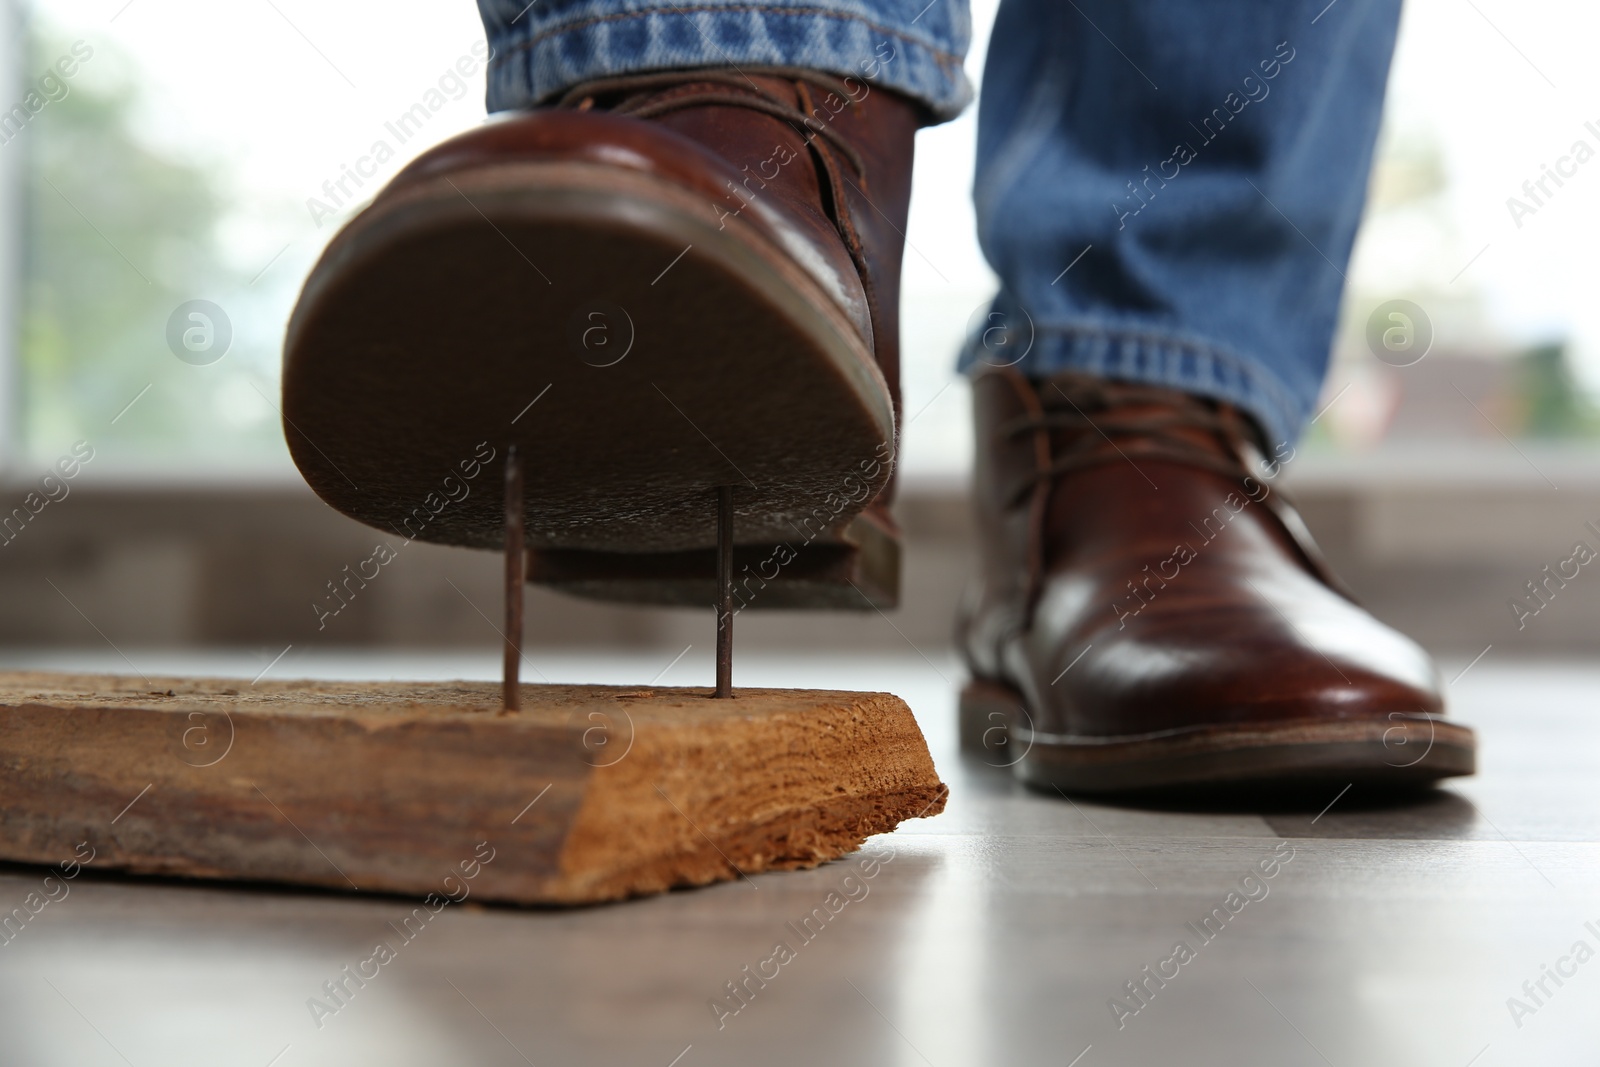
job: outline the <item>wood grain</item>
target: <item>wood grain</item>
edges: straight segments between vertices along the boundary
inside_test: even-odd
[[[455,898],[465,886],[475,898],[531,904],[591,903],[730,879],[766,870],[810,867],[842,855],[907,818],[939,813],[947,793],[905,702],[883,693],[741,689],[734,700],[712,700],[708,689],[543,685],[522,686],[522,712],[503,713],[496,683],[376,683],[268,682],[0,672],[0,859],[56,864],[85,841],[95,850],[94,869],[261,881]]]

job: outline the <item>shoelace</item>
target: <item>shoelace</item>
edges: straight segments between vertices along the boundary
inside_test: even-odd
[[[1035,492],[1041,482],[1048,484],[1069,472],[1104,463],[1156,459],[1198,467],[1240,482],[1252,476],[1241,454],[1250,440],[1250,428],[1233,409],[1201,398],[1184,396],[1169,389],[1072,374],[1052,378],[1038,388],[1040,411],[1015,418],[1000,428],[1000,434],[1012,439],[1031,434],[1048,434],[1056,430],[1076,431],[1064,444],[1049,443],[1032,476],[1014,489],[1010,502],[1015,506]],[[1198,432],[1219,445],[1208,448],[1193,438]]]
[[[1070,373],[1050,379],[1033,392],[1039,406],[999,427],[1000,434],[1012,439],[1032,434],[1035,438],[1035,471],[1017,486],[1009,499],[1012,507],[1029,502],[1031,531],[1027,551],[1029,582],[1024,615],[1030,620],[1043,586],[1046,557],[1045,530],[1049,501],[1057,479],[1067,472],[1106,463],[1156,459],[1208,470],[1240,484],[1249,496],[1274,515],[1309,571],[1332,589],[1353,602],[1357,599],[1327,564],[1308,529],[1271,474],[1251,472],[1248,462],[1262,457],[1255,432],[1245,417],[1229,405],[1166,389]],[[1052,438],[1054,430],[1079,431],[1059,446]],[[1257,482],[1253,492],[1246,479]]]
[[[718,105],[753,109],[788,123],[809,143],[819,135],[847,161],[859,177],[865,177],[865,164],[859,152],[828,123],[819,121],[792,101],[752,81],[743,72],[711,68],[700,70],[670,70],[604,78],[582,83],[561,96],[555,106],[585,109],[595,106],[600,98],[616,95],[622,98],[605,110],[646,120],[684,108]],[[852,106],[857,102],[843,79],[813,70],[783,67],[763,67],[753,72],[759,75],[783,78],[794,82],[804,105],[813,106],[808,86],[827,90]]]

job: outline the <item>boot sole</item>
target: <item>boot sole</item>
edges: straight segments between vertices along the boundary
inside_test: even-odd
[[[1306,720],[1267,724],[1209,725],[1150,734],[1106,737],[1077,737],[1036,733],[1022,693],[1002,684],[976,680],[964,686],[959,705],[959,731],[963,749],[985,753],[990,763],[1010,767],[1029,786],[1085,794],[1131,794],[1257,787],[1312,789],[1356,783],[1387,789],[1405,789],[1475,772],[1476,739],[1471,728],[1418,714],[1382,720]]]
[[[849,560],[822,582],[862,600],[837,578],[871,570],[845,529],[890,476],[895,425],[889,391],[869,349],[821,286],[764,238],[719,228],[713,205],[650,175],[585,164],[516,163],[435,177],[377,202],[337,236],[311,275],[287,330],[282,409],[292,456],[315,493],[346,516],[402,537],[492,550],[503,546],[503,449],[515,443],[524,459],[527,539],[538,580],[582,594],[671,603],[708,601],[712,569],[691,575],[715,545],[715,486],[734,486],[736,540],[743,546],[813,543]],[[791,599],[815,601],[801,582]]]

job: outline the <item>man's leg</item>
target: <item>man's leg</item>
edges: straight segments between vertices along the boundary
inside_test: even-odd
[[[1022,368],[1033,377],[1070,369],[1198,392],[1237,404],[1255,418],[1273,444],[1294,441],[1321,388],[1353,238],[1362,209],[1400,5],[1399,0],[1295,0],[1202,4],[1181,0],[1081,0],[1076,7],[1045,0],[1006,0],[995,28],[981,107],[977,202],[982,245],[1004,285],[997,309],[1010,317],[1031,316],[1038,339]],[[978,347],[968,359],[994,362]]]
[[[1251,783],[1415,782],[1471,771],[1472,733],[1435,719],[1443,704],[1428,656],[1350,601],[1272,481],[1287,462],[1321,387],[1354,233],[1361,211],[1398,14],[1398,0],[1255,0],[1208,4],[1177,0],[1005,0],[994,32],[981,102],[976,194],[981,242],[1003,285],[985,331],[971,341],[963,363],[974,374],[979,452],[976,489],[984,551],[983,595],[963,617],[963,645],[976,680],[963,699],[964,736],[994,739],[1008,722],[1020,774],[1041,786],[1108,791]]]

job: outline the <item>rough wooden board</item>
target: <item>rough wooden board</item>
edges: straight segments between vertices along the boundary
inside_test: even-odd
[[[266,682],[0,672],[0,859],[61,864],[94,850],[92,868],[532,903],[588,903],[719,881],[767,870],[808,867],[842,855],[904,819],[941,812],[946,792],[905,702],[890,694],[741,688],[734,700],[711,700],[707,689],[545,685],[523,686],[523,712],[502,713],[498,683],[376,683]]]

